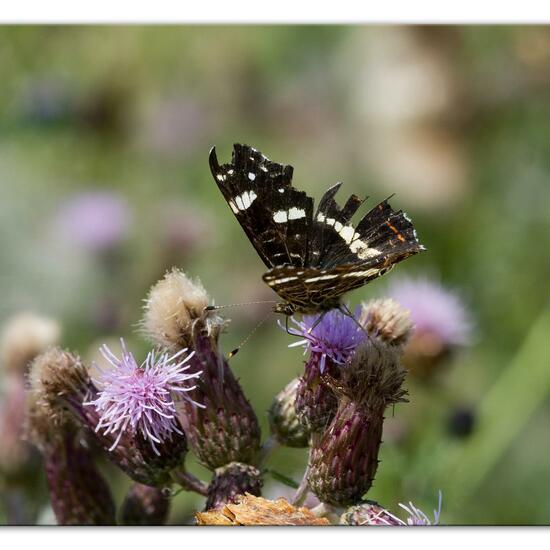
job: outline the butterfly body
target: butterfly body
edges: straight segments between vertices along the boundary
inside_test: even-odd
[[[350,220],[364,201],[353,194],[341,208],[333,199],[342,183],[338,183],[326,191],[314,212],[314,200],[292,186],[293,167],[270,161],[258,151],[246,145],[235,144],[231,163],[219,165],[214,147],[210,153],[210,167],[215,180],[223,195],[268,270],[263,276],[263,281],[278,294],[283,301],[275,306],[274,311],[288,315],[296,313],[311,314],[339,307],[344,293],[362,286],[387,272],[398,262],[423,250],[411,221],[403,212],[393,210],[386,199],[365,214],[355,227]]]

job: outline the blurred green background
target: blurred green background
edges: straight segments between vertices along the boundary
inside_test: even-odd
[[[147,289],[174,265],[200,278],[218,305],[274,299],[261,280],[263,266],[214,184],[208,168],[208,149],[216,144],[220,162],[229,159],[233,142],[250,143],[274,160],[295,166],[294,184],[317,198],[337,180],[345,183],[340,202],[352,193],[371,196],[371,205],[394,192],[393,205],[408,211],[428,252],[403,263],[387,276],[350,295],[351,302],[384,295],[387,283],[404,274],[432,276],[461,296],[475,322],[472,346],[457,355],[428,380],[409,377],[410,402],[389,411],[379,472],[369,496],[398,513],[397,503],[411,500],[428,513],[437,503],[437,490],[443,493],[442,522],[456,524],[550,524],[550,318],[548,296],[550,273],[550,29],[544,27],[268,26],[22,26],[0,28],[0,322],[25,309],[57,318],[63,327],[62,344],[88,358],[96,357],[99,344],[123,336],[138,357],[149,349],[136,330]],[[274,394],[303,370],[303,356],[271,316],[231,363],[268,434],[266,411]],[[75,229],[74,202],[100,191],[116,203],[112,235],[105,220],[90,229],[101,237],[84,239]],[[223,311],[233,320],[222,344],[232,350],[269,311],[269,304],[237,307]],[[307,455],[303,450],[278,449],[270,466],[299,481]],[[170,522],[181,524],[201,501],[183,492],[175,498]],[[458,437],[449,428],[449,418],[458,410],[467,410],[475,420],[471,434]],[[41,522],[50,522],[44,479],[39,479],[30,506]],[[119,503],[131,482],[106,463]],[[275,497],[285,489],[268,479],[264,495]],[[207,472],[195,464],[190,468],[201,477]]]

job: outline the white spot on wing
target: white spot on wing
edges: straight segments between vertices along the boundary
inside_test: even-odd
[[[248,179],[252,181],[254,181],[256,177],[256,175],[254,173],[250,172],[248,174]]]
[[[289,276],[291,277],[280,278],[282,279],[277,279],[268,283],[270,287],[271,286],[282,284],[293,280],[297,280],[299,278],[295,276]]]
[[[306,217],[306,215],[305,210],[296,208],[297,207],[292,207],[288,212],[288,219],[291,220],[298,219]]]
[[[276,211],[273,216],[273,220],[277,223],[283,223],[287,222],[287,212],[285,211]]]
[[[252,190],[246,191],[234,199],[236,206],[238,210],[243,211],[249,208],[252,203],[257,197],[256,193]]]
[[[224,176],[226,175],[221,174],[217,174],[216,177],[217,180],[220,181],[224,181],[226,177]]]
[[[368,259],[379,255],[380,251],[374,248],[369,248],[368,244],[358,239],[354,240],[349,247],[351,252],[356,254],[361,259]]]
[[[329,275],[323,275],[311,278],[305,279],[304,283],[311,283],[324,280],[330,280],[338,277],[340,275],[336,274],[331,274]]]
[[[346,244],[350,245],[352,241],[355,234],[355,229],[351,226],[345,226],[339,231],[339,235],[345,240]]]
[[[240,211],[239,210],[235,204],[231,199],[229,202],[229,204],[233,212],[236,214]]]
[[[280,193],[284,193],[285,189],[283,188],[279,188],[278,191]]]
[[[363,277],[363,278],[376,275],[380,270],[376,268],[372,268],[367,270],[366,270],[347,273],[342,275],[343,278],[348,278],[355,277],[353,278]]]

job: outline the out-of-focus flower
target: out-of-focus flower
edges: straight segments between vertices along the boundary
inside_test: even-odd
[[[318,316],[307,316],[300,322],[294,321],[299,330],[293,333],[303,339],[289,346],[305,345],[304,352],[310,354],[305,366],[305,371],[300,380],[295,405],[300,420],[314,432],[320,431],[328,425],[336,410],[337,405],[335,396],[325,383],[324,379],[327,375],[334,379],[338,379],[340,369],[353,355],[357,347],[365,338],[366,334],[355,321],[338,310],[332,310],[325,314],[319,322]]]
[[[26,397],[25,386],[29,366],[35,357],[57,342],[61,332],[57,321],[28,312],[18,314],[9,319],[3,327],[0,339],[0,368],[6,372],[3,381],[3,394],[0,399],[0,471],[5,477],[6,483],[20,475],[30,480],[35,468],[35,459],[38,455],[28,443],[22,439],[24,426]]]
[[[132,353],[128,351],[122,338],[122,356],[119,360],[106,345],[101,350],[104,357],[114,368],[101,373],[100,379],[94,381],[100,389],[97,398],[83,404],[95,407],[100,416],[96,431],[103,430],[105,436],[110,433],[118,434],[110,450],[114,450],[123,434],[128,430],[134,433],[140,433],[145,440],[149,441],[155,453],[160,456],[157,446],[176,434],[182,435],[176,415],[176,409],[173,396],[190,399],[187,393],[195,388],[188,385],[188,381],[196,379],[200,376],[201,372],[185,373],[189,368],[188,362],[194,354],[185,355],[187,350],[183,349],[172,356],[166,353],[159,356],[153,351],[148,354],[142,365],[138,365]],[[193,406],[203,406],[195,402]]]
[[[2,330],[0,341],[0,363],[5,370],[22,375],[26,374],[28,366],[33,359],[49,347],[57,343],[59,339],[61,330],[59,325],[55,320],[37,315],[30,312],[24,312],[16,315],[7,321]]]
[[[459,347],[467,345],[471,342],[472,321],[469,312],[457,294],[445,288],[437,282],[425,279],[403,279],[394,283],[388,291],[391,296],[411,312],[411,317],[415,326],[412,336],[406,347],[404,360],[406,365],[415,374],[426,375],[431,373],[433,369]]]
[[[132,223],[130,210],[125,198],[112,191],[90,191],[80,193],[69,198],[61,204],[54,222],[54,227],[57,235],[63,240],[96,252],[109,251],[127,237]]]
[[[170,501],[163,489],[135,483],[130,489],[125,498],[121,508],[121,522],[123,525],[142,526],[164,525],[168,516],[170,507]]]
[[[283,498],[273,501],[250,495],[245,495],[238,498],[238,502],[234,504],[228,504],[219,510],[197,513],[196,517],[198,525],[330,525],[329,521],[325,518],[316,517],[308,508],[297,508],[291,505]]]
[[[172,270],[152,288],[147,299],[142,326],[144,332],[155,343],[174,351],[187,347],[195,352],[189,363],[191,372],[203,372],[189,395],[193,401],[183,400],[178,404],[178,416],[193,451],[202,463],[213,471],[234,461],[253,465],[260,447],[260,431],[258,419],[222,353],[219,344],[219,335],[227,323],[216,312],[204,309],[212,303],[201,283],[192,281],[182,271]],[[193,403],[201,403],[205,407],[197,407]]]
[[[275,397],[268,412],[268,416],[271,432],[279,443],[288,447],[303,448],[308,446],[310,434],[307,428],[299,419],[297,415],[295,405],[298,389],[300,385],[300,381],[297,377],[288,384]]]
[[[165,98],[150,107],[144,115],[142,136],[144,141],[143,146],[157,154],[170,158],[178,158],[194,150],[203,143],[211,122],[209,112],[199,100],[193,98],[177,96]]]
[[[213,479],[208,488],[208,494],[205,506],[205,511],[223,507],[225,504],[237,502],[239,496],[246,494],[257,496],[261,496],[261,489],[263,484],[260,471],[253,466],[236,462],[233,462],[225,466],[216,469]]]

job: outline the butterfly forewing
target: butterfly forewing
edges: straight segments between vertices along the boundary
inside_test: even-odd
[[[266,266],[287,265],[305,266],[308,234],[313,207],[313,199],[292,187],[291,182],[293,170],[291,166],[286,166],[270,161],[258,151],[248,146],[236,144],[233,151],[232,163],[219,165],[214,147],[210,153],[210,167],[215,180],[224,197]]]

